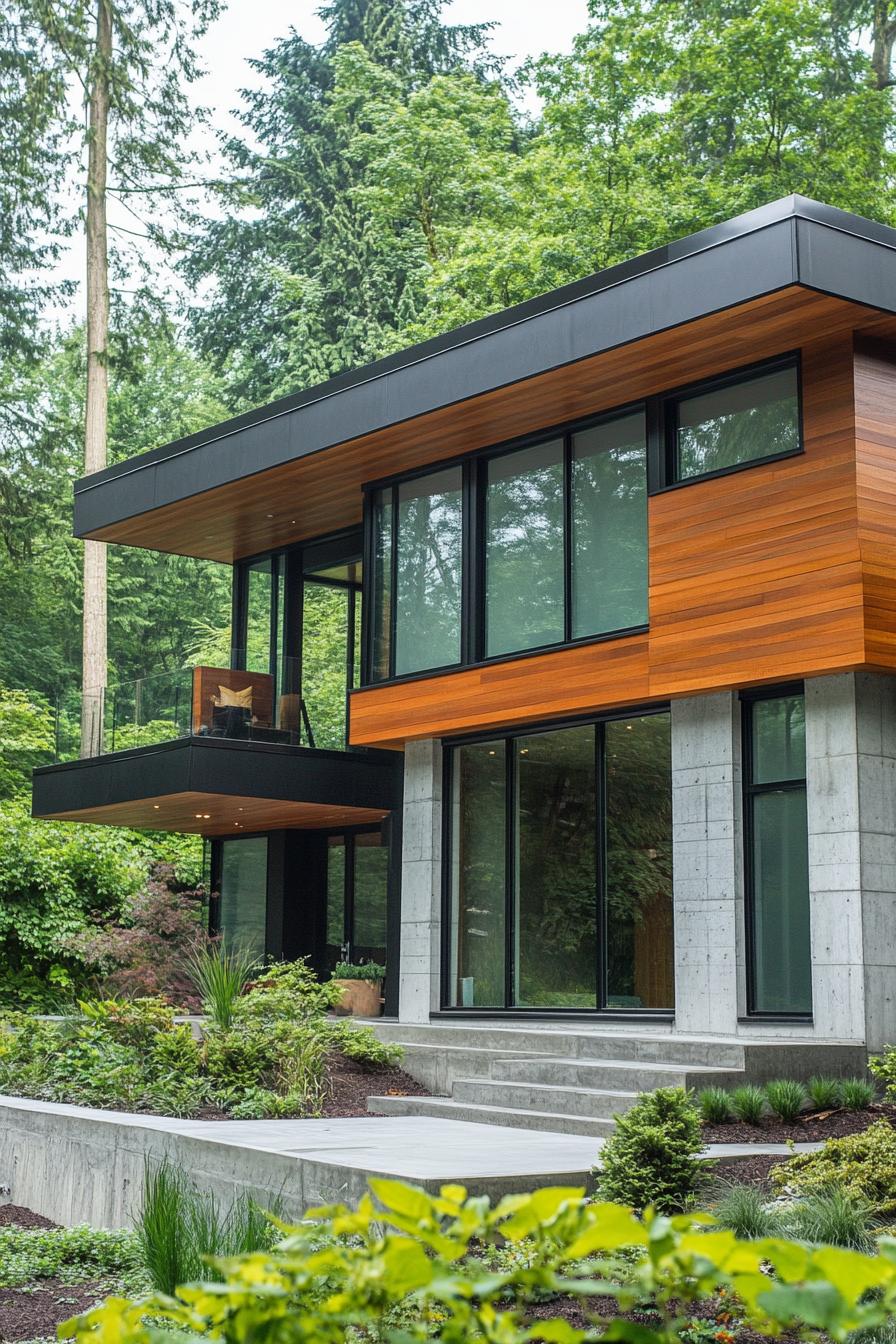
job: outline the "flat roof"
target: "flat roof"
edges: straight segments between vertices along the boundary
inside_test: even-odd
[[[794,194],[548,293],[80,479],[75,485],[75,535],[92,536],[113,528],[106,540],[130,540],[113,532],[118,523],[227,486],[279,466],[331,450],[351,440],[476,397],[794,285],[823,293],[885,313],[896,312],[895,229]]]

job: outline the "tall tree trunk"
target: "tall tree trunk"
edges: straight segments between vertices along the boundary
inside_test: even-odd
[[[880,90],[893,86],[892,67],[893,48],[896,43],[896,17],[891,11],[891,0],[874,0],[871,16],[872,38],[872,49],[871,64],[875,86]]]
[[[87,364],[84,470],[86,475],[104,468],[107,460],[108,379],[107,356],[109,309],[106,202],[108,117],[109,113],[109,70],[112,52],[112,24],[109,0],[97,0],[96,40],[89,91],[89,123],[86,232]],[[83,636],[81,757],[99,754],[102,744],[103,696],[107,673],[107,559],[105,543],[86,541],[84,545],[83,589]]]

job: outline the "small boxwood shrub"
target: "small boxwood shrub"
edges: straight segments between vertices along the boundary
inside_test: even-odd
[[[776,1189],[786,1189],[797,1194],[809,1194],[837,1187],[870,1205],[876,1215],[886,1221],[896,1220],[896,1130],[885,1120],[879,1120],[862,1133],[828,1140],[819,1151],[798,1154],[772,1168],[771,1179]]]
[[[686,1091],[679,1088],[666,1088],[642,1095],[629,1112],[616,1117],[614,1133],[602,1148],[596,1182],[601,1198],[633,1205],[640,1210],[651,1206],[664,1214],[680,1210],[695,1191],[703,1166],[697,1158],[703,1147],[699,1115]]]

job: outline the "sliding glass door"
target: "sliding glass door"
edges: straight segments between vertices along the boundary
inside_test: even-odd
[[[669,1010],[674,1006],[671,849],[671,762],[669,714],[661,713],[462,745],[450,751],[450,864],[446,1007]]]

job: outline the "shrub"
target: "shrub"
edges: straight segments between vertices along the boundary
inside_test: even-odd
[[[225,1211],[212,1193],[199,1191],[183,1171],[165,1160],[155,1168],[147,1164],[144,1174],[142,1208],[134,1223],[143,1260],[153,1288],[162,1293],[172,1294],[178,1284],[205,1277],[215,1279],[220,1277],[208,1258],[239,1255],[265,1249],[273,1245],[275,1238],[273,1225],[249,1198],[241,1196]]]
[[[354,980],[360,980],[378,982],[385,978],[386,967],[372,962],[357,964],[345,962],[338,962],[332,973],[333,979]]]
[[[881,1329],[896,1316],[896,1263],[890,1258],[806,1248],[779,1237],[740,1242],[724,1230],[709,1236],[689,1215],[656,1222],[652,1214],[639,1221],[628,1207],[590,1202],[582,1190],[562,1188],[509,1197],[493,1209],[488,1198],[468,1198],[464,1187],[447,1184],[436,1196],[392,1180],[370,1181],[379,1206],[367,1195],[355,1211],[340,1206],[314,1210],[272,1250],[241,1256],[213,1267],[224,1281],[142,1301],[110,1300],[62,1327],[61,1334],[87,1344],[154,1344],[165,1339],[211,1339],[223,1344],[286,1340],[341,1344],[347,1339],[425,1341],[489,1340],[517,1344],[534,1337],[579,1344],[599,1336],[673,1344],[695,1305],[737,1295],[746,1334],[827,1335],[842,1342],[856,1329]],[[636,1302],[643,1323],[593,1316],[594,1329],[573,1328],[560,1314],[530,1323],[525,1312],[534,1297],[573,1296],[586,1312],[591,1297],[606,1298],[620,1260],[628,1262],[617,1318]],[[502,1247],[501,1267],[495,1272],[492,1251]]]
[[[120,918],[113,926],[83,932],[70,938],[66,945],[92,971],[104,995],[134,997],[163,996],[180,1008],[191,1011],[201,1006],[188,966],[190,959],[199,955],[209,942],[203,917],[205,894],[203,888],[185,889],[177,882],[173,867],[156,864],[148,879],[138,891],[126,899]]]
[[[861,1078],[853,1078],[842,1081],[842,1103],[845,1108],[851,1110],[861,1110],[868,1109],[874,1101],[875,1090],[872,1084]]]
[[[837,1108],[842,1102],[843,1088],[840,1079],[813,1076],[806,1086],[806,1092],[813,1108],[819,1111],[825,1111]]]
[[[896,1047],[887,1045],[882,1055],[870,1057],[868,1066],[871,1073],[884,1086],[884,1098],[889,1101],[896,1100]]]
[[[819,1151],[798,1154],[773,1168],[771,1174],[772,1184],[779,1189],[788,1189],[799,1195],[807,1195],[837,1186],[854,1197],[866,1201],[878,1217],[893,1219],[896,1215],[896,1130],[885,1120],[879,1120],[862,1133],[828,1140]]]
[[[764,1090],[766,1099],[772,1112],[784,1123],[792,1123],[800,1113],[806,1103],[806,1091],[802,1083],[794,1080],[780,1079],[767,1083]]]
[[[370,1027],[355,1025],[344,1019],[328,1024],[330,1041],[349,1059],[371,1069],[394,1066],[400,1063],[404,1053],[401,1045],[381,1041]]]
[[[820,1189],[797,1202],[787,1213],[786,1222],[788,1232],[799,1239],[818,1244],[834,1245],[869,1252],[874,1248],[874,1232],[878,1224],[873,1207],[864,1197],[834,1186],[829,1189]]]
[[[643,1094],[628,1113],[616,1117],[615,1132],[602,1147],[597,1180],[601,1197],[630,1204],[640,1209],[650,1206],[667,1213],[680,1209],[696,1188],[701,1168],[698,1156],[703,1146],[698,1114],[684,1089],[666,1088]]]
[[[714,1216],[722,1227],[729,1229],[742,1239],[754,1239],[775,1236],[781,1232],[783,1226],[780,1212],[770,1206],[767,1192],[755,1186],[731,1182],[720,1185],[713,1203]]]
[[[757,1125],[761,1119],[765,1108],[765,1095],[760,1087],[747,1084],[732,1090],[730,1097],[732,1111],[737,1119],[748,1124]]]
[[[702,1090],[698,1095],[697,1103],[703,1122],[707,1124],[723,1124],[731,1120],[731,1101],[728,1093],[725,1089],[718,1087],[710,1087]]]
[[[229,1028],[232,1022],[234,1005],[245,989],[259,960],[249,949],[228,950],[218,942],[193,951],[187,958],[187,969],[199,994],[203,1009],[211,1022],[222,1028]]]

